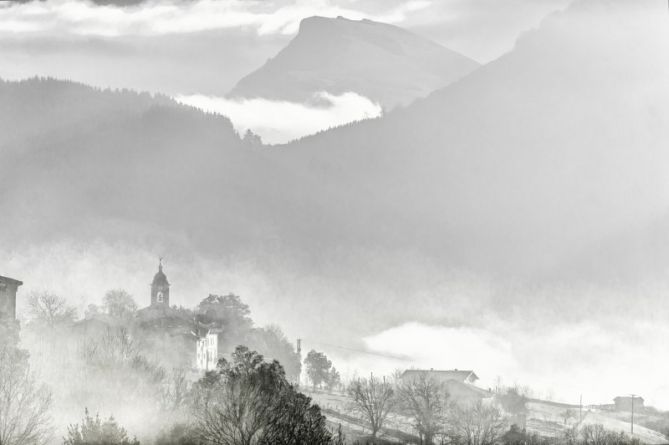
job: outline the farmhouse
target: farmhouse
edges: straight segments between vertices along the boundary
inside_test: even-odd
[[[22,282],[8,277],[0,276],[0,320],[16,320],[16,296],[18,287],[22,285]]]
[[[460,370],[456,369],[450,370],[423,370],[411,369],[406,371],[401,375],[401,379],[405,382],[409,382],[425,378],[438,382],[448,393],[451,400],[466,404],[475,403],[483,399],[493,397],[491,392],[475,386],[478,377],[473,370]]]
[[[411,369],[404,371],[401,377],[403,381],[413,380],[425,376],[438,382],[446,384],[446,383],[454,381],[455,382],[473,385],[478,380],[478,376],[471,370],[460,370],[456,369],[450,370],[436,370],[432,369],[428,370]]]
[[[642,410],[644,407],[644,399],[639,396],[619,396],[614,398],[615,410],[618,411],[624,411],[628,412],[634,410]]]

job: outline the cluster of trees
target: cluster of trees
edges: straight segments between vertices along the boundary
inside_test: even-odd
[[[624,432],[614,432],[606,430],[602,424],[588,424],[579,429],[573,428],[567,431],[562,442],[566,445],[640,445],[639,439],[629,437]]]
[[[148,314],[138,317],[138,306],[132,295],[122,289],[113,289],[105,294],[100,305],[89,304],[84,315],[84,320],[100,320],[115,327],[122,327],[133,333],[134,337],[142,339],[137,346],[153,353],[161,352],[163,366],[170,368],[188,366],[194,353],[192,341],[179,341],[174,334],[178,332],[183,337],[191,337],[193,333],[205,328],[215,328],[222,331],[220,349],[231,352],[236,345],[244,344],[264,355],[280,361],[290,379],[296,382],[301,370],[301,362],[291,343],[277,326],[255,327],[252,319],[249,307],[236,295],[210,295],[204,299],[193,309],[174,307],[158,316]],[[64,298],[49,292],[31,293],[28,299],[27,313],[29,321],[28,327],[42,335],[54,336],[54,330],[64,334],[63,330],[72,327],[79,318],[76,308],[68,304]],[[186,362],[176,362],[181,358],[187,357]]]
[[[221,331],[219,347],[230,352],[238,345],[243,344],[265,356],[278,360],[282,365],[290,381],[297,381],[301,371],[300,358],[280,328],[276,326],[254,327],[250,309],[238,296],[233,294],[223,295],[216,295],[212,294],[200,302],[194,312],[194,318],[198,326],[215,327]]]
[[[79,316],[76,308],[68,304],[64,298],[48,291],[34,292],[29,295],[27,302],[27,314],[32,327],[53,329],[59,327],[66,327],[78,320]],[[109,290],[104,296],[101,305],[89,304],[84,314],[85,318],[92,318],[103,314],[120,319],[129,319],[134,315],[137,309],[137,304],[129,293],[121,289]]]
[[[209,373],[195,385],[194,411],[196,420],[194,426],[198,438],[205,444],[220,445],[329,444],[333,441],[332,435],[326,427],[326,422],[317,405],[312,404],[310,398],[302,394],[287,380],[282,366],[277,361],[266,362],[261,355],[244,347],[238,347],[234,353],[230,362],[220,359],[217,371]]]
[[[132,295],[120,289],[106,292],[99,305],[89,305],[82,319],[65,298],[48,292],[33,293],[28,297],[27,320],[20,339],[32,353],[30,360],[34,369],[40,370],[40,377],[52,390],[52,397],[60,407],[54,414],[57,435],[63,435],[65,422],[70,422],[71,413],[80,411],[84,407],[118,414],[120,419],[143,440],[154,440],[156,432],[190,417],[192,381],[188,376],[195,358],[195,333],[215,328],[223,332],[219,346],[222,352],[233,351],[236,345],[244,344],[266,357],[278,360],[287,379],[296,383],[302,364],[292,345],[277,326],[255,327],[248,306],[236,295],[210,295],[193,309],[172,307],[164,311],[140,311]],[[15,445],[0,440],[1,445]],[[141,416],[130,414],[138,411]]]
[[[173,381],[173,385],[166,385],[162,394],[165,402],[164,410],[180,410],[181,416],[155,440],[159,445],[258,445],[287,444],[343,445],[343,434],[330,431],[319,407],[299,391],[287,378],[283,366],[276,360],[268,361],[260,354],[244,346],[237,346],[230,361],[220,359],[216,371],[208,372],[194,384],[189,384],[185,374],[159,375],[163,371],[138,354],[132,339],[124,330],[110,333],[98,344],[90,345],[81,352],[87,357],[88,366],[113,369],[122,373],[124,368],[149,375],[162,382]],[[39,385],[30,371],[27,352],[18,348],[18,325],[13,323],[9,326],[1,325],[0,349],[0,445],[43,445],[54,438],[54,430],[51,419],[52,397],[46,387]],[[69,425],[62,445],[140,445],[112,416],[104,420],[98,415],[92,416],[87,409],[80,424]]]
[[[311,350],[307,355],[304,361],[306,368],[306,373],[308,378],[312,385],[313,389],[326,387],[329,391],[337,387],[341,384],[341,377],[339,373],[324,353],[313,350]]]
[[[103,421],[98,414],[94,417],[90,415],[88,409],[85,409],[85,414],[81,424],[76,424],[69,426],[67,436],[64,438],[63,445],[140,445],[136,438],[129,439],[127,431],[117,423],[113,416]]]
[[[418,434],[421,444],[429,445],[437,442],[453,444],[482,445],[491,445],[497,443],[506,428],[506,422],[502,415],[502,411],[493,405],[487,405],[480,401],[470,405],[459,405],[450,401],[445,385],[426,374],[420,374],[414,378],[404,380],[398,375],[392,378],[378,378],[373,376],[357,379],[349,385],[348,392],[354,409],[370,426],[372,439],[375,439],[391,414],[396,413],[412,419],[415,430]]]
[[[207,373],[186,391],[183,403],[187,408],[188,416],[164,431],[156,440],[156,445],[279,445],[284,444],[343,445],[344,439],[341,430],[333,433],[329,429],[319,407],[287,380],[283,367],[276,361],[266,361],[262,355],[243,346],[238,346],[229,361],[220,359],[216,370]],[[140,445],[135,439],[129,440],[126,431],[111,418],[103,423],[97,415],[94,419],[87,413],[81,425],[70,426],[64,445]]]
[[[563,436],[547,438],[520,428],[512,421],[527,414],[527,398],[516,388],[511,388],[491,399],[466,402],[458,402],[451,400],[444,384],[432,378],[426,373],[410,379],[402,379],[399,375],[389,378],[368,377],[356,379],[347,388],[354,412],[369,426],[373,443],[391,415],[396,414],[412,419],[414,428],[422,445],[442,444],[461,445],[636,445],[640,442],[624,434],[608,431],[601,425],[591,425],[569,428]]]

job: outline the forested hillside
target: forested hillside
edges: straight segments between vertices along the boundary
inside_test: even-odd
[[[177,229],[195,242],[206,233],[207,244],[231,248],[275,241],[310,255],[343,245],[417,249],[447,264],[492,273],[546,273],[596,243],[662,217],[669,179],[665,172],[667,129],[667,40],[660,40],[661,24],[651,20],[644,28],[638,27],[657,11],[652,1],[638,11],[603,2],[578,2],[567,12],[550,16],[539,30],[523,37],[513,52],[430,97],[380,119],[350,125],[277,148],[254,147],[241,142],[226,119],[176,105],[168,99],[126,92],[99,91],[66,82],[42,80],[2,84],[1,95],[3,204],[11,209],[5,223],[14,240],[60,230],[85,234],[90,221],[155,225],[168,232]],[[625,94],[615,94],[624,85]]]

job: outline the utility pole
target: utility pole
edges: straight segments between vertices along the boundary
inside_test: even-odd
[[[300,364],[299,368],[299,372],[297,378],[297,386],[299,387],[301,382],[302,368],[302,339],[298,338],[296,342],[296,352]]]
[[[635,394],[631,394],[631,434],[633,437],[634,433],[634,402]]]
[[[583,405],[582,398],[582,394],[580,395],[579,408],[579,426],[582,422],[582,411]]]

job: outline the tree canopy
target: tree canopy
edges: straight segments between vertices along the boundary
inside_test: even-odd
[[[71,425],[68,429],[68,433],[64,441],[64,445],[139,445],[138,439],[129,439],[127,432],[124,428],[120,426],[112,416],[103,421],[97,413],[95,417],[90,416],[88,409],[86,409],[84,418],[80,424]]]
[[[11,335],[7,337],[0,336],[0,445],[43,445],[51,435],[51,425],[50,410],[52,403],[51,394],[45,386],[38,385],[29,367],[27,351],[17,348],[18,330],[15,326],[1,326],[0,334],[6,333]]]
[[[28,300],[28,312],[31,322],[47,327],[51,328],[58,325],[66,325],[74,322],[77,317],[77,312],[75,308],[67,304],[65,299],[49,292],[34,292],[29,295]]]
[[[307,355],[304,361],[306,368],[307,375],[314,388],[329,383],[331,378],[333,375],[331,372],[333,368],[332,363],[324,353],[313,350],[311,350]]]
[[[263,445],[298,444],[330,444],[332,437],[326,427],[325,419],[317,405],[312,404],[310,398],[298,392],[287,380],[282,366],[276,361],[266,362],[263,356],[240,345],[232,355],[230,363],[223,359],[219,361],[218,371],[207,375],[196,384],[195,407],[198,433],[203,443],[215,445],[242,445],[259,444]]]
[[[127,318],[133,315],[137,310],[137,305],[132,296],[126,291],[122,289],[113,289],[106,293],[103,299],[103,307],[105,312],[109,315],[118,318]]]

